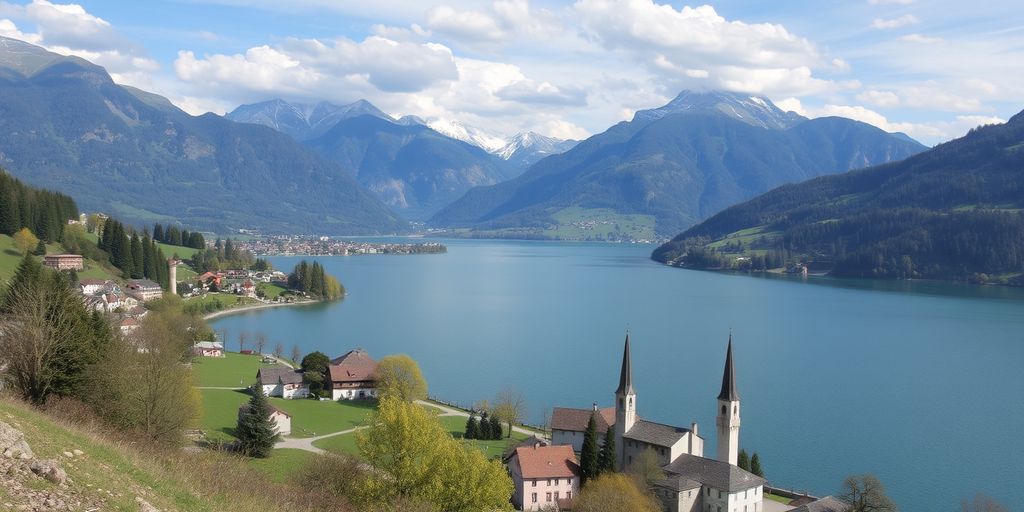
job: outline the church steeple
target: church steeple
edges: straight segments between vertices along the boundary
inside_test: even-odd
[[[615,393],[615,420],[614,431],[619,469],[624,469],[631,461],[627,459],[624,438],[625,434],[631,430],[636,421],[636,393],[632,384],[632,379],[630,353],[630,341],[628,331],[625,341],[619,385]]]
[[[724,371],[722,381],[721,390],[718,399],[728,401],[739,401],[740,397],[736,389],[732,350],[732,335],[730,332]]]
[[[626,335],[620,378],[620,382],[615,394],[635,394],[632,384],[630,352],[630,341],[628,331]]]
[[[717,431],[717,460],[734,465],[738,464],[740,417],[740,398],[736,389],[732,347],[732,336],[730,332],[727,354],[720,393],[717,399],[717,415],[716,419]]]

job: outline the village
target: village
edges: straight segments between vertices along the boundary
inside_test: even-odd
[[[294,255],[323,256],[339,256],[384,254],[397,255],[446,253],[446,245],[435,242],[403,243],[357,241],[348,239],[308,236],[276,235],[278,236],[261,236],[238,240],[237,246],[258,256],[267,255],[289,256]]]

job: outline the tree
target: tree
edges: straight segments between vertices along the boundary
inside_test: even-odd
[[[598,470],[599,474],[616,471],[617,461],[614,427],[609,425],[605,433],[604,442],[599,453]]]
[[[245,331],[240,331],[238,335],[239,352],[243,351],[247,341],[248,337],[248,333]],[[226,337],[226,332],[225,335]]]
[[[381,396],[391,395],[408,402],[425,399],[428,393],[427,383],[423,377],[418,365],[409,355],[400,354],[386,356],[379,361],[376,370],[377,385]]]
[[[747,471],[751,470],[750,462],[750,458],[748,454],[745,449],[741,449],[738,456],[738,467]]]
[[[507,438],[511,436],[514,423],[518,423],[526,412],[526,401],[522,394],[511,388],[506,388],[497,395],[493,409],[494,415],[502,421],[506,422],[508,426]]]
[[[40,240],[33,233],[29,228],[22,228],[12,236],[15,247],[23,254],[27,253],[36,247]]]
[[[327,355],[319,351],[315,351],[302,358],[301,364],[301,368],[304,374],[304,378],[309,382],[310,392],[316,396],[320,396],[324,391],[325,378],[331,361]]]
[[[580,459],[581,485],[585,485],[587,481],[595,478],[599,475],[598,460],[597,432],[596,427],[596,413],[592,412],[588,421],[584,436]]]
[[[256,334],[255,339],[255,344],[257,354],[262,354],[267,341],[266,335],[261,332]]]
[[[183,433],[199,416],[201,399],[191,380],[191,371],[182,364],[192,343],[191,320],[178,310],[168,309],[148,314],[130,340],[121,338],[111,344],[93,373],[88,400],[101,416],[119,426],[139,432],[153,440],[174,444],[180,441]]]
[[[283,343],[279,342],[277,342],[275,346],[273,354],[276,359],[282,359],[284,354],[284,347]]]
[[[614,473],[607,473],[590,482],[587,486],[583,488],[572,510],[579,512],[657,512],[661,510],[659,503],[636,484],[634,480],[625,475]]]
[[[260,458],[268,457],[279,436],[275,429],[276,425],[270,416],[272,411],[269,402],[263,392],[262,386],[253,386],[252,396],[244,410],[239,413],[235,434],[239,441],[239,448],[241,452],[249,456]]]
[[[489,440],[493,438],[493,434],[491,429],[492,425],[489,418],[488,412],[485,409],[481,414],[479,423],[479,427],[477,431],[477,439],[485,440]]]
[[[410,500],[430,503],[438,510],[449,512],[467,512],[508,510],[513,488],[511,479],[500,461],[490,460],[476,447],[461,444],[452,438],[436,418],[422,406],[402,400],[393,394],[382,398],[375,414],[371,418],[369,428],[356,432],[356,444],[363,458],[374,470],[367,472],[359,493],[368,509],[374,504],[392,503],[396,500]]]
[[[763,477],[764,473],[760,463],[760,459],[758,453],[755,452],[750,460],[750,472],[758,476]]]
[[[849,512],[895,512],[899,509],[895,504],[886,494],[884,485],[872,474],[849,476],[843,483],[843,491],[838,498],[852,505]]]
[[[648,490],[652,489],[655,483],[664,479],[664,473],[661,468],[662,464],[657,454],[652,448],[648,448],[636,456],[625,470],[637,481],[637,485]]]
[[[291,351],[291,359],[293,363],[298,363],[301,356],[301,350],[297,344],[293,344]]]
[[[463,438],[468,440],[477,439],[478,433],[478,422],[475,414],[471,413],[468,418],[466,424]]]
[[[969,503],[966,501],[962,502],[961,507],[962,512],[1009,512],[1009,509],[995,501],[990,497],[983,494],[977,494],[974,498],[973,502]]]
[[[491,435],[490,440],[501,440],[503,435],[501,422],[496,415],[492,415],[489,420],[490,422],[490,431]]]
[[[41,240],[39,240],[36,245],[36,246],[32,252],[33,255],[38,256],[44,256],[46,253],[46,247],[45,243]]]

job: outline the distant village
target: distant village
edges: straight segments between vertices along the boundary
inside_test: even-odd
[[[359,241],[325,237],[280,235],[278,236],[262,236],[246,241],[236,241],[236,246],[240,249],[248,251],[258,256],[273,255],[343,256],[375,254],[395,254],[402,255],[447,253],[446,245],[434,242],[404,243],[388,243]]]

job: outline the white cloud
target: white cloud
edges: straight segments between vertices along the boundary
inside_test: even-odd
[[[489,51],[502,44],[506,44],[521,36],[545,38],[552,36],[558,31],[553,14],[545,9],[531,9],[528,0],[497,0],[482,9],[461,9],[447,5],[442,5],[431,8],[426,14],[426,25],[432,33],[448,38],[457,45],[480,51]]]
[[[896,18],[889,19],[879,18],[875,18],[870,26],[875,29],[893,29],[900,28],[905,26],[919,23],[919,19],[910,13]]]
[[[927,36],[916,33],[909,34],[899,37],[902,41],[919,44],[932,44],[944,42],[942,38],[936,37]]]
[[[891,91],[877,90],[871,89],[873,90],[867,90],[857,95],[856,98],[862,102],[881,107],[892,107],[900,105],[900,99],[898,95]]]

